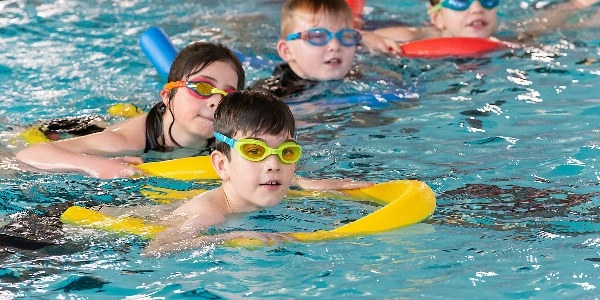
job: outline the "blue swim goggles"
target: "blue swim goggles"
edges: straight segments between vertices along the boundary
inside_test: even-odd
[[[439,3],[435,5],[428,10],[428,13],[432,13],[442,8],[442,7],[457,11],[463,11],[468,9],[475,0],[444,0]],[[490,10],[498,6],[500,1],[501,0],[478,0],[483,8]]]
[[[324,28],[314,28],[306,31],[289,34],[284,40],[289,41],[300,39],[307,41],[310,44],[316,46],[322,46],[326,45],[329,41],[335,37],[342,45],[346,47],[350,47],[357,46],[362,38],[362,35],[358,31],[351,29],[346,28],[334,33]]]

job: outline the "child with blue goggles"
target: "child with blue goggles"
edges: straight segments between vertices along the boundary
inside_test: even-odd
[[[381,28],[374,31],[362,31],[364,45],[372,50],[383,52],[400,53],[401,49],[399,43],[417,40],[446,37],[464,37],[491,38],[497,29],[497,11],[501,5],[500,0],[430,0],[430,7],[427,11],[430,19],[430,25],[422,27],[401,26]],[[520,23],[527,23],[525,30],[513,39],[518,41],[522,41],[547,31],[565,26],[567,20],[575,15],[581,10],[596,4],[599,0],[573,0],[555,5],[541,12],[536,18],[529,21]]]
[[[280,97],[288,97],[302,92],[313,87],[322,81],[339,80],[346,78],[353,73],[355,51],[362,39],[362,34],[353,28],[353,16],[351,8],[345,0],[287,0],[282,7],[280,20],[281,38],[276,45],[278,53],[285,63],[278,65],[270,78],[262,79],[254,85],[253,89],[268,91]]]

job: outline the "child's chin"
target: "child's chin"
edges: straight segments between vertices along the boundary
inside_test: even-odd
[[[326,81],[339,80],[343,79],[348,72],[341,74],[335,73],[337,74],[328,74],[319,76],[315,76],[316,80],[321,81]],[[340,73],[342,73],[341,71]]]

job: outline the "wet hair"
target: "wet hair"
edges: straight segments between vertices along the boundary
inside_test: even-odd
[[[102,121],[99,117],[87,115],[82,116],[59,118],[41,122],[39,125],[40,131],[48,138],[55,141],[62,134],[66,134],[74,136],[83,136],[103,131],[104,127],[99,126],[97,123]]]
[[[184,80],[191,74],[201,71],[215,62],[224,62],[228,63],[233,67],[237,74],[238,80],[237,89],[240,90],[244,88],[245,78],[245,73],[241,63],[237,56],[228,48],[224,45],[205,42],[195,42],[179,52],[172,63],[168,77],[168,82]],[[162,101],[153,106],[146,118],[146,144],[144,152],[151,150],[165,152],[173,149],[165,146],[165,135],[163,132],[163,119],[166,109],[171,110],[171,105],[166,105]],[[171,130],[175,120],[173,119],[169,127],[168,135],[175,144],[175,145],[180,146],[172,137]],[[170,103],[173,97],[177,93],[177,88],[170,90],[168,101]]]
[[[215,131],[231,138],[238,133],[246,135],[259,135],[264,134],[275,135],[288,134],[293,137],[295,136],[295,119],[288,105],[272,94],[263,91],[249,90],[248,91],[236,92],[224,97],[215,112],[215,116],[214,127]],[[223,142],[216,141],[216,149],[230,157],[230,146]]]
[[[314,23],[317,23],[317,16],[325,14],[339,20],[353,24],[353,14],[351,8],[345,0],[287,0],[282,9],[280,17],[281,23],[281,34],[283,38],[290,34],[293,27],[299,14],[303,16],[312,16]]]
[[[429,0],[431,6],[434,6],[441,2],[441,0]]]

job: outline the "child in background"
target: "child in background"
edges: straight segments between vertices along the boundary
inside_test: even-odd
[[[272,77],[257,83],[252,89],[266,90],[280,97],[284,97],[301,92],[315,85],[320,81],[337,80],[353,76],[352,70],[356,48],[361,39],[361,34],[353,29],[353,14],[348,4],[343,0],[287,0],[284,5],[281,12],[281,39],[277,44],[278,55],[286,62],[275,68]]]
[[[497,29],[497,10],[500,0],[430,0],[431,7],[427,11],[431,21],[429,26],[421,27],[415,27],[399,26],[383,28],[372,31],[362,31],[364,45],[373,51],[382,52],[401,53],[400,43],[416,40],[446,37],[466,37],[491,38]],[[550,30],[564,26],[566,20],[573,16],[581,10],[594,5],[599,0],[571,0],[571,1],[555,5],[542,13],[532,22],[520,22],[525,24],[524,30],[515,39],[522,41]]]
[[[168,78],[168,82],[160,92],[162,101],[156,104],[147,114],[112,125],[100,132],[80,137],[45,143],[35,144],[18,152],[16,156],[17,160],[39,169],[50,171],[60,171],[81,172],[94,177],[105,179],[124,177],[143,172],[131,164],[143,163],[140,157],[123,155],[138,155],[152,150],[164,152],[177,150],[187,156],[194,154],[208,154],[213,143],[213,114],[223,96],[244,88],[245,74],[239,59],[226,47],[220,44],[198,42],[185,47],[176,57],[172,65]]]
[[[296,132],[294,117],[288,106],[276,97],[268,93],[257,91],[244,91],[227,95],[216,110],[214,126],[216,142],[216,150],[211,153],[212,164],[222,180],[221,186],[197,196],[184,202],[180,201],[167,205],[160,205],[152,207],[155,224],[166,225],[167,229],[157,235],[144,251],[145,255],[160,255],[161,253],[200,247],[207,244],[238,237],[259,239],[265,242],[291,239],[286,234],[255,232],[232,232],[219,235],[199,236],[210,227],[223,223],[228,215],[232,214],[252,212],[279,204],[288,191],[293,180],[296,164],[301,155],[301,147],[294,139]],[[100,209],[103,213],[114,214],[115,210],[109,207]],[[136,209],[148,217],[148,209]]]

